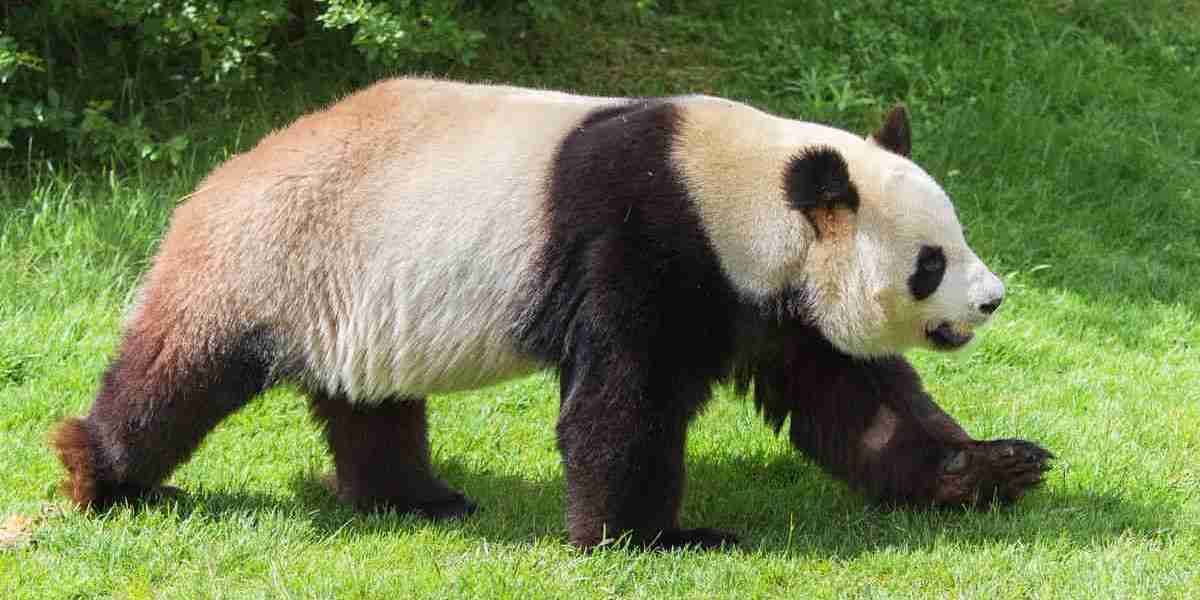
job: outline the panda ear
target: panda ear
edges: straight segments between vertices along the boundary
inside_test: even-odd
[[[906,158],[910,158],[912,145],[911,140],[911,128],[907,109],[903,103],[897,103],[888,112],[883,123],[877,131],[871,135],[871,140],[883,148]]]
[[[858,192],[850,177],[847,163],[841,153],[831,147],[813,147],[805,150],[790,160],[786,170],[784,184],[789,205],[794,209],[801,211],[813,226],[818,237],[832,234],[844,224],[846,211],[853,213],[857,211],[859,203]],[[838,208],[845,209],[840,217]]]

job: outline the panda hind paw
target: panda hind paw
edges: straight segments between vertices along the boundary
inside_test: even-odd
[[[478,506],[463,494],[456,492],[449,498],[418,504],[412,508],[412,512],[434,521],[463,518],[469,516],[478,510]]]
[[[734,548],[738,545],[738,537],[733,533],[711,528],[696,528],[665,531],[654,540],[653,547],[667,550],[687,547],[705,550]]]

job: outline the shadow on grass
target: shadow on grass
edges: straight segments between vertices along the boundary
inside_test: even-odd
[[[943,545],[977,546],[998,543],[1030,543],[1054,541],[1079,548],[1105,546],[1114,538],[1130,534],[1140,537],[1153,537],[1177,525],[1170,507],[1149,505],[1121,496],[1056,490],[1053,470],[1047,485],[1033,491],[1013,506],[975,509],[953,508],[920,510],[891,508],[873,503],[841,483],[827,477],[817,467],[798,457],[778,458],[764,465],[748,459],[731,457],[720,462],[692,461],[689,477],[694,494],[704,494],[706,506],[699,507],[711,522],[699,524],[735,528],[741,535],[745,549],[773,553],[796,553],[847,558],[893,547],[909,551]]]
[[[1177,525],[1169,507],[1145,505],[1121,496],[1056,491],[1052,488],[1037,489],[1015,506],[978,511],[961,509],[927,510],[888,509],[873,504],[821,473],[817,468],[798,458],[779,458],[765,465],[743,457],[722,458],[718,463],[699,456],[689,462],[690,495],[684,501],[683,525],[687,527],[712,526],[737,532],[744,551],[846,557],[893,548],[920,550],[944,545],[979,546],[1000,543],[1062,542],[1075,547],[1098,547],[1121,535],[1155,537]],[[247,512],[283,510],[308,521],[323,536],[348,531],[355,535],[378,536],[402,535],[428,528],[457,532],[468,539],[487,543],[528,544],[543,538],[566,544],[562,512],[564,483],[560,474],[543,481],[477,469],[451,460],[440,465],[440,472],[479,504],[479,511],[468,518],[431,523],[416,516],[386,512],[362,515],[339,503],[315,474],[298,474],[290,481],[295,501],[261,493],[216,491],[185,492],[171,502],[182,517],[197,514],[216,520],[240,517]]]

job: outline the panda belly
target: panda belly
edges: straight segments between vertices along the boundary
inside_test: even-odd
[[[348,191],[345,202],[354,207],[350,229],[358,239],[347,268],[338,265],[338,284],[321,294],[328,299],[300,335],[307,375],[328,391],[344,395],[356,402],[372,402],[399,396],[417,396],[475,388],[533,372],[544,364],[518,349],[515,335],[522,313],[538,291],[536,262],[546,243],[546,181],[560,141],[596,104],[520,93],[511,98],[491,98],[476,107],[460,107],[452,111],[459,119],[440,130],[437,123],[423,123],[427,137],[395,151],[395,157],[380,162],[358,187]]]
[[[529,373],[540,367],[538,362],[518,351],[513,340],[514,321],[528,288],[522,280],[535,249],[527,239],[517,243],[499,223],[493,228],[468,226],[452,235],[407,240],[408,253],[399,248],[379,249],[350,287],[355,289],[342,315],[329,311],[306,335],[307,362],[326,390],[342,394],[356,402],[370,402],[398,396],[418,396],[475,388]]]
[[[480,387],[533,372],[542,365],[517,350],[512,341],[514,291],[482,270],[466,270],[454,265],[418,265],[397,269],[395,281],[380,280],[369,282],[337,324],[319,323],[306,336],[308,372],[327,391],[343,395],[354,402],[370,403],[401,396],[415,397]]]

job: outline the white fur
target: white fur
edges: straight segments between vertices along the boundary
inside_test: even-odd
[[[676,157],[690,191],[698,201],[703,224],[717,250],[724,272],[747,299],[761,302],[788,286],[807,290],[810,316],[825,336],[845,353],[867,357],[898,353],[912,347],[932,347],[925,333],[946,321],[964,333],[988,320],[978,306],[1003,294],[1003,285],[968,247],[952,204],[937,183],[915,164],[878,146],[874,141],[822,125],[779,118],[740,104],[716,98],[693,97],[684,102],[684,124],[676,146]],[[856,214],[843,213],[832,235],[819,239],[804,215],[788,206],[782,176],[787,162],[808,147],[834,147],[845,159],[861,200]],[[948,264],[943,281],[931,297],[914,301],[907,286],[922,245],[942,246]]]
[[[156,266],[150,277],[162,290],[174,285],[175,305],[216,315],[213,333],[238,320],[267,325],[291,344],[282,351],[320,387],[358,402],[375,402],[391,396],[417,396],[481,386],[532,371],[539,365],[512,345],[513,320],[539,285],[533,272],[540,242],[546,239],[544,206],[552,161],[561,141],[591,111],[614,100],[515,88],[408,79],[383,82],[301,120],[215,171],[176,215],[165,245],[174,259]],[[760,302],[791,285],[807,288],[817,326],[839,348],[854,355],[877,356],[924,344],[929,325],[949,321],[967,329],[987,319],[974,308],[1003,289],[967,246],[951,204],[939,187],[917,166],[855,135],[829,127],[775,117],[739,103],[705,97],[676,99],[682,118],[674,156],[726,275],[743,296]],[[782,178],[786,162],[806,147],[833,146],[845,156],[862,201],[856,215],[843,214],[837,234],[819,240],[802,214],[788,206]],[[931,298],[916,303],[906,291],[921,244],[943,245],[948,263],[945,281]]]
[[[547,177],[558,142],[599,102],[561,94],[516,90],[464,88],[438,100],[437,108],[455,121],[454,126],[429,131],[416,147],[380,161],[367,183],[348,192],[365,208],[353,227],[366,234],[357,259],[363,271],[347,283],[345,310],[328,316],[339,324],[337,335],[323,335],[319,327],[310,328],[305,348],[316,372],[325,375],[328,388],[343,389],[353,398],[376,399],[395,393],[421,395],[476,387],[532,371],[539,366],[512,348],[512,316],[529,291],[515,284],[528,279],[542,232]]]
[[[535,90],[412,79],[383,82],[301,120],[221,168],[201,188],[206,198],[189,201],[215,241],[222,264],[205,271],[235,274],[233,280],[214,286],[239,297],[240,310],[277,331],[291,344],[284,352],[317,386],[359,402],[375,402],[391,396],[417,396],[477,387],[527,373],[541,366],[517,350],[511,341],[512,319],[530,295],[525,287],[544,233],[546,183],[558,144],[591,110],[610,101]]]
[[[885,241],[875,244],[862,254],[863,259],[877,264],[879,277],[871,287],[889,301],[890,327],[880,336],[878,352],[930,345],[925,333],[945,321],[964,333],[986,322],[990,316],[980,310],[980,305],[992,299],[1003,296],[1003,284],[984,265],[967,244],[955,211],[947,195],[928,174],[908,161],[901,161],[885,170],[880,181],[880,202],[878,210],[864,211],[860,222],[864,231]],[[917,255],[923,245],[941,246],[946,260],[946,269],[940,285],[929,298],[917,302],[908,293],[888,293],[892,290],[907,290],[907,279],[913,272]]]

